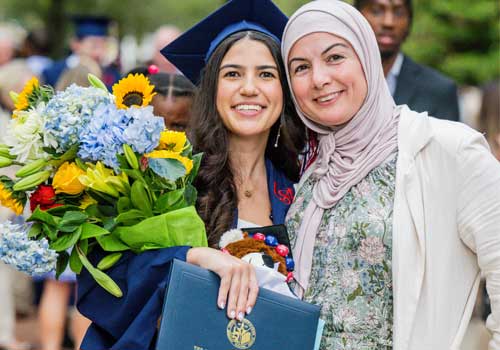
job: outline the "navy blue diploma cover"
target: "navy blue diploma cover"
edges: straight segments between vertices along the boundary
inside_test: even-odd
[[[172,264],[169,284],[165,297],[161,323],[158,335],[156,350],[274,350],[278,349],[297,350],[312,350],[314,346],[318,323],[320,307],[261,288],[256,304],[251,314],[247,316],[243,322],[227,319],[226,310],[220,310],[216,305],[220,280],[217,275],[199,267],[178,260],[174,260]]]

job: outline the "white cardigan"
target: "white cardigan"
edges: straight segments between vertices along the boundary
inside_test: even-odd
[[[500,350],[500,163],[492,156],[482,135],[463,124],[428,117],[426,113],[415,113],[406,106],[400,106],[401,110],[398,132],[398,153],[393,220],[393,262],[394,323],[393,350],[458,350],[469,322],[476,298],[481,273],[486,279],[492,310],[486,326],[494,333],[488,349]]]

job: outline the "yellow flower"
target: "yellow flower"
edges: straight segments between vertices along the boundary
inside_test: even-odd
[[[30,102],[29,100],[31,95],[34,91],[35,89],[39,87],[39,82],[37,78],[33,77],[26,83],[22,91],[18,96],[17,94],[17,100],[15,103],[15,107],[16,111],[20,111],[28,109]]]
[[[79,176],[85,174],[83,170],[74,163],[64,162],[59,168],[55,174],[53,180],[52,185],[56,193],[66,193],[71,195],[75,195],[80,193],[86,188],[79,180]]]
[[[186,175],[190,173],[193,167],[193,161],[190,159],[186,157],[182,156],[178,153],[172,151],[166,150],[157,150],[144,155],[148,158],[164,158],[175,159],[181,162],[185,168],[186,170]]]
[[[14,211],[16,215],[21,215],[23,212],[24,208],[22,204],[14,198],[12,196],[12,192],[10,191],[0,182],[0,204]]]
[[[183,150],[186,143],[187,138],[185,132],[180,132],[168,130],[166,130],[162,132],[161,131],[158,150],[167,150],[179,153]]]
[[[95,204],[99,203],[98,202],[90,196],[86,194],[82,199],[80,203],[80,204],[79,208],[83,210],[87,208],[89,206]]]
[[[141,74],[129,74],[127,77],[122,79],[112,87],[113,93],[116,99],[116,104],[118,108],[125,109],[134,105],[139,106],[147,106],[151,102],[152,98],[156,93],[153,93],[154,87],[150,82],[148,78]]]
[[[79,180],[83,185],[96,191],[104,193],[117,198],[120,196],[119,192],[126,193],[126,190],[129,186],[128,177],[123,173],[117,176],[114,174],[113,170],[106,168],[101,162],[97,162],[95,166],[91,165],[89,166],[84,174],[79,176]]]

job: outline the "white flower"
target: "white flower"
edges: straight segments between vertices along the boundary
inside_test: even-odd
[[[361,245],[358,251],[359,255],[370,264],[372,265],[380,263],[383,261],[385,254],[385,248],[381,239],[381,238],[372,236],[362,240]]]
[[[336,228],[335,233],[337,237],[341,239],[345,237],[347,233],[347,229],[345,224],[340,224],[336,226]]]
[[[232,229],[230,230],[225,232],[221,237],[219,243],[219,247],[221,248],[225,248],[228,244],[244,239],[243,232],[239,229]]]
[[[11,147],[10,153],[17,156],[17,161],[24,163],[28,160],[34,160],[42,158],[48,158],[49,155],[43,150],[44,145],[42,137],[43,133],[43,125],[44,123],[42,113],[45,107],[44,103],[41,103],[35,108],[25,111],[16,112],[16,117],[11,119],[7,127],[6,134],[4,138],[4,143]]]
[[[347,269],[343,272],[342,277],[341,284],[343,288],[347,290],[349,293],[355,290],[359,285],[360,281],[359,276],[357,272],[351,269]]]

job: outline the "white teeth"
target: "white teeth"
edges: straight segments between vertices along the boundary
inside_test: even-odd
[[[250,110],[259,111],[263,108],[261,106],[257,105],[237,105],[236,108],[238,110]]]
[[[340,93],[341,92],[337,92],[330,94],[326,96],[319,98],[318,97],[318,102],[320,102],[320,103],[329,101],[337,97]]]

